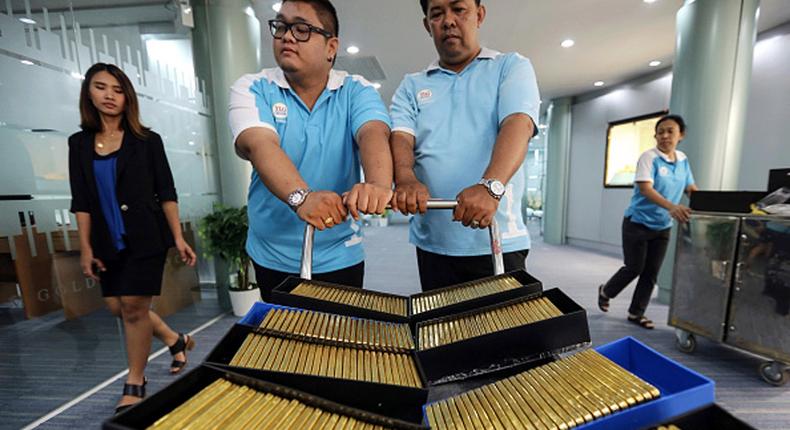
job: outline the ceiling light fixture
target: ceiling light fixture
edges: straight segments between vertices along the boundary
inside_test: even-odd
[[[281,9],[282,5],[282,2],[277,2],[272,5],[272,8],[274,11],[279,13]]]
[[[656,2],[658,0],[642,0],[645,2],[643,3],[651,4]]]
[[[360,48],[354,45],[351,45],[347,47],[346,52],[353,55],[357,54],[360,52]]]
[[[561,42],[561,46],[564,48],[569,48],[575,45],[575,41],[572,39],[566,39]]]
[[[662,62],[658,60],[654,60],[650,62],[649,61],[649,66],[652,67],[656,67],[662,64]]]
[[[23,64],[32,66],[33,65],[35,64],[31,61],[27,60],[21,60],[20,62]]]
[[[37,23],[34,19],[26,17],[22,17],[18,19],[20,20],[19,21],[25,24],[28,24],[33,25]]]
[[[600,87],[605,85],[606,84],[602,81],[596,81],[593,85],[596,87]]]

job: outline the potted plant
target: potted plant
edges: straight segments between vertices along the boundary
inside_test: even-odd
[[[247,254],[245,249],[248,228],[247,207],[237,208],[226,207],[218,204],[214,206],[214,211],[210,214],[203,218],[199,226],[198,233],[204,244],[204,253],[209,257],[218,257],[224,260],[228,265],[230,298],[234,314],[238,316],[244,316],[256,301],[260,300],[260,293],[255,283],[250,282],[249,276],[250,258]]]

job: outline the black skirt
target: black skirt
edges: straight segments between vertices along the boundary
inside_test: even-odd
[[[107,270],[99,273],[101,289],[103,297],[132,296],[160,296],[164,268],[167,252],[142,257],[132,256],[125,250],[120,252],[117,260],[103,261]]]

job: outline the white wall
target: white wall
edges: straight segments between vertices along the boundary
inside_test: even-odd
[[[620,228],[624,211],[630,200],[632,190],[618,189],[604,189],[603,184],[606,132],[609,122],[668,109],[671,92],[671,71],[665,71],[635,80],[609,90],[578,97],[572,108],[571,171],[569,190],[568,239],[571,244],[593,247],[606,252],[620,253]],[[739,190],[766,190],[768,172],[770,168],[790,167],[790,71],[790,23],[760,35],[755,51],[746,127],[746,141],[743,147],[741,170],[739,177]]]
[[[790,22],[778,28],[761,34],[760,40],[755,47],[751,90],[749,98],[742,158],[742,165],[738,185],[741,190],[766,190],[768,170],[772,168],[783,168],[790,167]]]

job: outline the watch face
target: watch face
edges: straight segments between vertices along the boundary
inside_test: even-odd
[[[297,191],[292,193],[288,196],[288,202],[290,206],[296,206],[300,204],[302,202],[304,194],[301,192]]]
[[[505,192],[505,186],[499,181],[494,180],[490,184],[490,188],[493,193],[499,196],[502,196]]]

